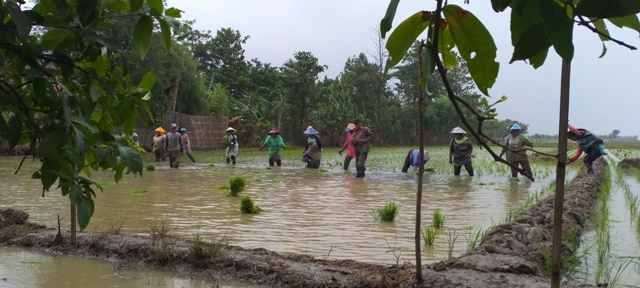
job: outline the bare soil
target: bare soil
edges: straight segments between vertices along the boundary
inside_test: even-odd
[[[60,244],[54,244],[58,230],[27,222],[28,214],[18,210],[6,209],[0,211],[0,245],[30,247],[54,254],[94,258],[115,262],[121,268],[140,266],[167,268],[180,273],[207,275],[215,288],[217,280],[239,280],[276,287],[475,287],[549,287],[549,279],[545,271],[544,251],[551,251],[554,200],[551,196],[542,200],[518,216],[510,223],[497,226],[488,231],[485,240],[476,248],[463,256],[446,261],[423,265],[422,269],[425,281],[419,285],[415,279],[415,267],[410,264],[397,266],[372,264],[349,260],[323,260],[304,255],[285,255],[262,249],[248,249],[232,245],[206,244],[210,249],[204,254],[194,252],[199,243],[188,240],[170,237],[133,236],[113,233],[78,232],[76,245],[69,244],[69,232],[63,231],[64,241]],[[562,255],[567,256],[574,252],[577,243],[570,243],[569,239],[578,239],[584,226],[592,211],[603,176],[605,162],[601,159],[595,163],[595,174],[581,173],[566,187],[564,201]],[[564,284],[563,287],[592,287],[587,285],[573,286]]]

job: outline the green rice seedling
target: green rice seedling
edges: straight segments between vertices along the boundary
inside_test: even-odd
[[[540,245],[540,246],[544,268],[545,275],[548,277],[551,277],[551,261],[552,259],[551,250],[548,246],[544,245]]]
[[[448,259],[454,258],[453,257],[453,250],[455,246],[455,242],[456,242],[459,235],[456,231],[457,230],[451,230],[451,228],[447,234],[448,251],[447,249]]]
[[[145,169],[148,171],[154,171],[155,169],[155,168],[154,164],[149,163],[151,164],[146,165]]]
[[[437,208],[433,211],[432,217],[433,221],[432,224],[435,228],[441,228],[444,226],[445,220],[445,215],[441,212],[439,208]]]
[[[379,208],[372,214],[375,219],[378,220],[386,222],[393,222],[397,216],[400,207],[394,202],[393,201],[389,201],[386,205],[380,208]]]
[[[246,179],[242,177],[234,177],[229,180],[229,184],[230,191],[228,195],[226,196],[234,197],[238,197],[240,192],[243,190],[246,184]]]
[[[250,196],[244,196],[241,200],[240,211],[244,214],[257,214],[261,212],[261,209],[257,206],[255,206],[253,201]]]
[[[476,248],[479,244],[483,242],[486,236],[486,230],[484,231],[483,232],[481,228],[478,228],[475,234],[470,230],[470,237],[467,238],[467,252],[468,252]]]
[[[422,232],[423,240],[426,246],[433,246],[433,244],[438,235],[437,230],[431,227],[425,227]]]
[[[224,246],[228,245],[229,241],[226,236],[220,237],[213,237],[209,238],[201,234],[198,227],[198,230],[192,236],[190,240],[192,245],[189,248],[190,255],[194,258],[198,260],[206,259],[214,257],[218,255]]]
[[[136,194],[144,194],[150,192],[150,190],[144,189],[138,189],[131,191],[131,193]]]

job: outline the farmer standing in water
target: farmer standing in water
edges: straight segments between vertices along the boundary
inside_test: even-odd
[[[365,173],[366,169],[365,166],[370,146],[370,143],[373,139],[374,135],[371,130],[367,127],[362,125],[360,119],[356,118],[351,121],[355,126],[353,139],[351,141],[351,145],[354,147],[356,159],[356,166],[357,172],[356,177],[361,178],[365,177]]]

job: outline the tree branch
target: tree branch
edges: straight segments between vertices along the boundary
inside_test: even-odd
[[[566,1],[565,4],[569,5],[572,9],[575,15],[578,17],[579,21],[574,20],[574,22],[578,24],[579,26],[583,26],[602,37],[612,41],[613,42],[621,46],[623,46],[630,49],[631,50],[636,50],[638,49],[634,46],[625,43],[625,42],[616,39],[607,34],[600,31],[591,25],[591,22],[586,20],[577,10],[575,4],[574,6],[573,1]]]
[[[479,142],[482,147],[483,147],[493,156],[494,160],[504,163],[515,169],[533,182],[535,180],[532,175],[528,175],[523,169],[508,162],[503,159],[496,154],[487,143],[487,140],[479,135],[479,133],[474,130],[469,122],[462,112],[459,103],[459,97],[456,96],[446,75],[446,69],[445,69],[438,53],[437,49],[433,49],[432,53],[434,53],[437,68],[447,92],[447,95],[464,125]],[[435,13],[434,43],[436,48],[439,40],[440,30],[441,15],[443,4],[443,0],[437,0],[437,7]],[[460,102],[464,104],[465,100]],[[478,118],[482,120],[483,116]]]

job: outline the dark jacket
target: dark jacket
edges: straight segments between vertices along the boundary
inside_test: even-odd
[[[597,136],[593,134],[589,131],[585,129],[576,129],[579,130],[582,134],[582,136],[577,139],[578,144],[583,151],[588,154],[593,151],[591,150],[593,149],[598,149],[598,145],[604,143],[602,139]]]

